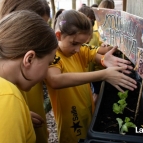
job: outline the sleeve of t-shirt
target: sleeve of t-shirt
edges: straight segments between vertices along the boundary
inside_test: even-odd
[[[61,70],[62,70],[63,64],[62,59],[60,57],[59,60],[56,62],[51,64],[49,67],[56,67],[60,69]]]
[[[27,133],[28,135],[31,131],[29,130],[29,133],[25,131],[28,131],[27,127],[28,128],[30,128],[28,122],[27,122],[29,118],[30,117],[29,113],[30,112],[26,112],[25,107],[24,107],[22,102],[18,98],[13,95],[1,95],[0,98],[0,116],[1,114],[0,121],[0,143],[26,143],[27,137]],[[26,110],[28,111],[28,109]]]

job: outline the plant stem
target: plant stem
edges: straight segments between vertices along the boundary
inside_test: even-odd
[[[114,127],[115,127],[119,124],[115,123],[117,124],[113,124],[105,128],[106,129],[107,129],[113,126]]]
[[[135,114],[134,121],[135,121],[138,113],[140,102],[142,94],[143,81],[142,79],[142,81],[139,94],[137,105]]]
[[[129,109],[131,108],[126,107],[125,108],[131,112],[135,112],[136,111]]]

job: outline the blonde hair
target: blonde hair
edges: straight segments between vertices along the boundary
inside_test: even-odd
[[[24,10],[20,11],[16,11],[9,14],[2,19],[0,21],[0,58],[8,59],[12,59],[21,57],[25,55],[25,53],[31,50],[35,51],[37,57],[41,58],[48,54],[50,54],[53,50],[57,48],[58,44],[54,31],[47,24],[40,16],[33,12],[27,11],[28,10]]]
[[[46,0],[1,0],[0,13],[0,19],[6,15],[14,11],[21,10],[28,10],[33,11],[40,15],[41,16],[48,15],[46,16],[50,17],[50,8]]]
[[[115,8],[115,4],[113,0],[102,0],[98,7],[99,8],[103,8],[114,9]]]

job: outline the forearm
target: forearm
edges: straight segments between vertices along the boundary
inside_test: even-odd
[[[97,81],[104,80],[105,70],[100,70],[102,71],[91,72],[75,73],[67,73],[55,74],[51,76],[47,76],[47,80],[46,78],[48,84],[53,88],[57,89],[71,87],[80,85],[88,83]]]
[[[103,55],[102,55],[98,53],[96,53],[95,58],[94,56],[93,62],[99,65],[101,64],[101,59]]]
[[[100,48],[99,48],[97,53],[104,55],[105,54],[113,48],[110,46],[100,46]]]

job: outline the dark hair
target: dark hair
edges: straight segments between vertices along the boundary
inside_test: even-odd
[[[26,10],[22,10],[20,11],[16,11],[9,14],[2,19],[0,21],[0,57],[6,59],[12,59],[21,57],[25,55],[25,53],[31,50],[35,51],[37,57],[41,58],[48,54],[50,54],[53,50],[57,48],[58,44],[55,34],[53,30],[42,18],[34,12],[31,12]]]
[[[84,4],[83,2],[82,6],[86,6],[85,2]]]
[[[115,4],[113,0],[102,0],[98,7],[100,8],[104,8],[113,9],[115,8]]]
[[[87,33],[91,34],[92,32],[92,26],[90,21],[87,17],[87,16],[82,13],[75,10],[66,10],[62,12],[57,19],[57,21],[55,25],[55,31],[58,30],[60,30],[62,34],[71,35],[73,35],[77,33]]]
[[[41,16],[48,15],[46,16],[50,17],[50,8],[46,0],[2,0],[1,4],[0,13],[0,18],[1,18],[10,13],[14,11],[21,10],[28,10],[33,11],[40,15]]]
[[[90,6],[92,7],[98,7],[98,4],[94,4],[92,5]]]
[[[85,7],[81,7],[78,11],[83,13],[84,14],[90,19],[92,26],[94,26],[94,23],[96,19],[95,18],[94,12],[91,7],[87,6],[83,6]]]
[[[59,9],[56,13],[54,17],[53,29],[54,28],[55,30],[55,25],[57,18],[65,9]]]

